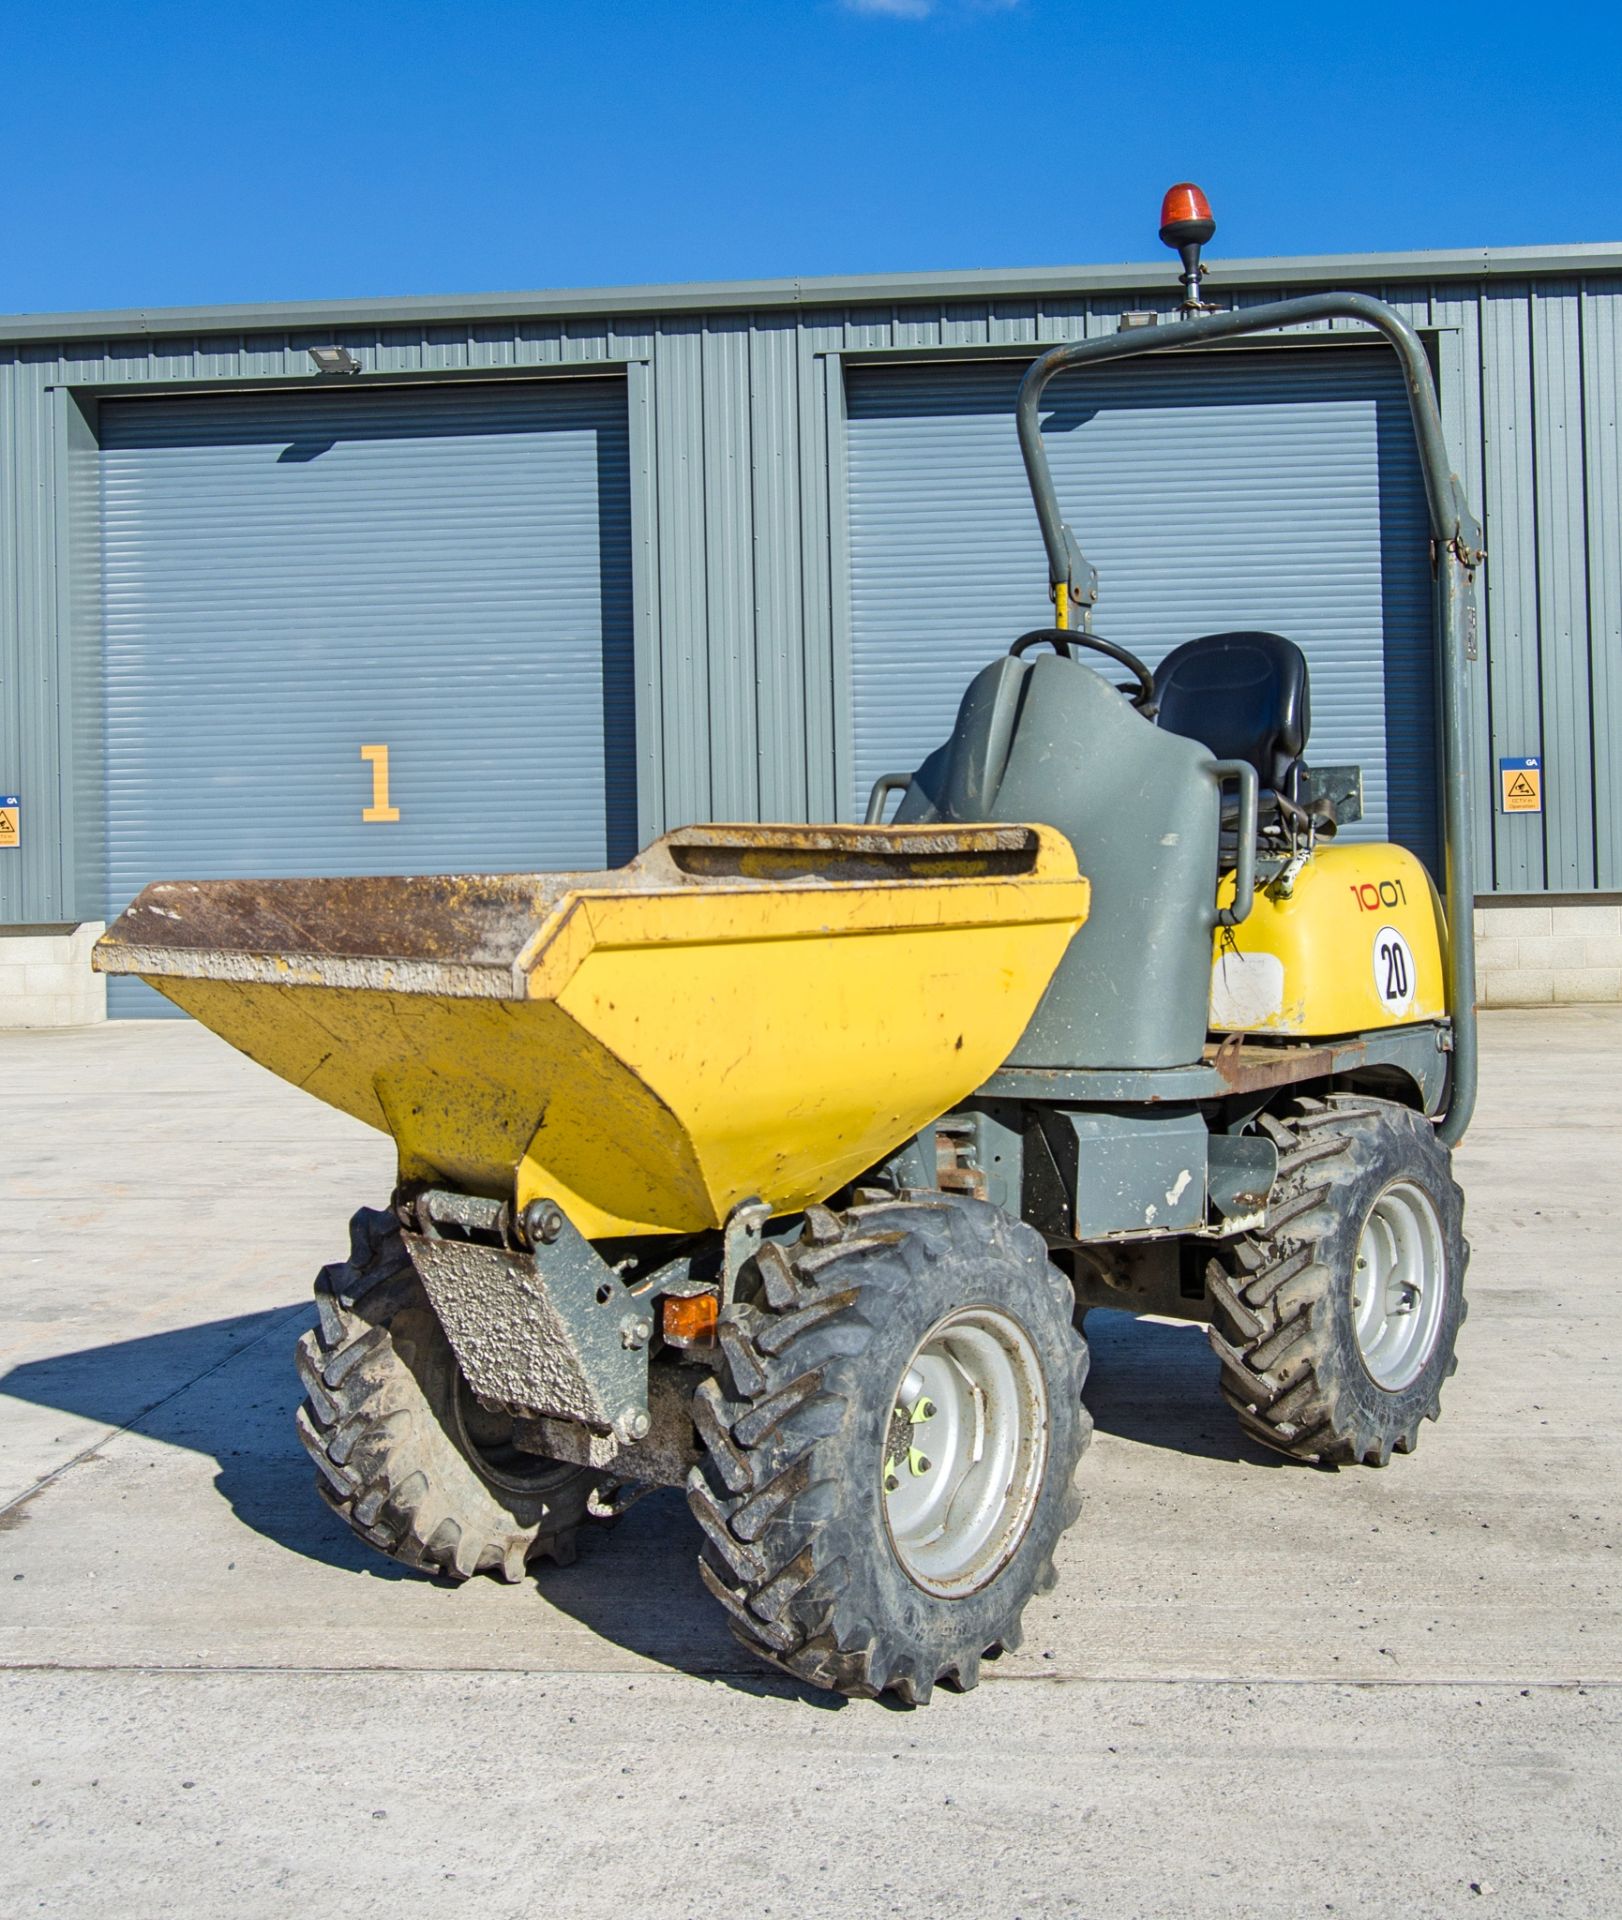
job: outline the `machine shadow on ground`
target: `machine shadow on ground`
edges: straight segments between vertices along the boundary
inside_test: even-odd
[[[424,1575],[393,1562],[356,1538],[316,1495],[310,1463],[294,1436],[292,1416],[300,1396],[290,1349],[310,1316],[303,1302],[22,1363],[0,1378],[0,1393],[213,1459],[216,1487],[241,1523],[279,1547],[347,1574],[389,1581],[420,1581]],[[578,1562],[565,1568],[542,1562],[532,1573],[545,1601],[611,1644],[689,1675],[836,1710],[846,1702],[753,1667],[696,1578],[698,1535],[679,1489],[659,1489],[636,1503],[614,1527],[586,1527]],[[1127,1441],[1235,1463],[1287,1465],[1243,1436],[1217,1391],[1215,1365],[1201,1329],[1095,1310],[1085,1324],[1094,1357],[1086,1395],[1099,1432]]]
[[[1124,1312],[1098,1308],[1087,1313],[1084,1330],[1092,1358],[1084,1396],[1098,1433],[1191,1456],[1277,1468],[1298,1465],[1247,1437],[1218,1390],[1218,1367],[1202,1325],[1144,1320]]]
[[[244,1525],[289,1550],[343,1570],[388,1579],[419,1577],[369,1549],[330,1514],[311,1488],[311,1468],[292,1431],[292,1413],[300,1394],[292,1366],[292,1346],[313,1315],[303,1301],[23,1363],[0,1377],[0,1394],[144,1436],[215,1460],[216,1486]]]

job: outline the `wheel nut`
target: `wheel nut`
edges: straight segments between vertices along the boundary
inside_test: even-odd
[[[892,1473],[886,1473],[884,1483],[886,1492],[893,1492],[897,1490],[900,1484],[897,1476]]]

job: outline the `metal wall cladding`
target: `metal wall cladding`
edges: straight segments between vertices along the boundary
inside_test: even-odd
[[[150,879],[604,866],[634,852],[636,838],[625,403],[621,381],[141,399],[110,403],[100,413],[103,649],[98,743],[104,773],[103,901],[110,918]],[[115,1011],[155,1011],[161,1003],[136,982],[112,982]],[[388,749],[387,800],[380,810],[376,771],[361,747]]]
[[[1105,275],[943,275],[927,290],[817,286],[670,290],[506,309],[488,300],[467,317],[380,302],[376,316],[234,312],[41,326],[0,324],[0,790],[24,797],[23,847],[0,853],[0,923],[49,920],[101,910],[103,766],[94,724],[101,639],[98,418],[121,391],[309,387],[308,345],[348,344],[371,380],[458,381],[622,371],[626,396],[638,838],[701,817],[828,818],[848,815],[857,796],[855,566],[867,565],[848,499],[846,384],[861,406],[866,361],[941,363],[963,354],[1025,357],[1047,344],[1114,331],[1125,308],[1169,311],[1174,301],[1164,266]],[[1332,283],[1382,294],[1414,325],[1431,330],[1445,424],[1468,495],[1487,525],[1481,662],[1471,676],[1479,890],[1622,890],[1622,442],[1616,428],[1622,282],[1612,248],[1599,266],[1550,255],[1550,268],[1421,264],[1394,257],[1229,272],[1230,297],[1245,305]],[[1078,533],[1105,566],[1099,626],[1159,646],[1144,572],[1131,580],[1107,493],[1077,504]],[[975,601],[989,653],[1025,620],[1046,619],[1041,559],[1020,561],[1018,603]],[[1544,757],[1546,814],[1502,816],[1495,810],[1496,758],[1530,753]],[[1418,685],[1388,688],[1385,757],[1399,833],[1404,744],[1424,723]],[[903,638],[961,618],[933,580],[893,621]],[[1208,567],[1204,608],[1178,602],[1177,617],[1206,630],[1225,624],[1232,583]],[[1327,758],[1338,694],[1316,673],[1318,757]],[[1340,596],[1366,592],[1331,549],[1309,557]],[[1054,435],[1081,448],[1115,430],[1114,407]],[[906,561],[934,573],[946,544],[921,526]],[[1015,454],[1011,437],[987,470],[1000,503]],[[1224,511],[1229,475],[1209,476],[1203,504]],[[1290,498],[1285,547],[1297,545],[1304,509]],[[1376,435],[1404,430],[1376,399]]]
[[[1311,347],[1144,362],[1056,379],[1048,392],[1043,431],[1065,515],[1102,579],[1095,628],[1152,664],[1194,636],[1246,628],[1280,632],[1301,645],[1311,666],[1311,762],[1363,766],[1365,816],[1356,836],[1400,839],[1434,864],[1436,809],[1432,612],[1427,513],[1404,389],[1393,357],[1377,349]],[[1022,364],[984,363],[853,369],[848,387],[853,663],[853,808],[880,774],[913,767],[949,732],[965,682],[1024,629],[1052,625],[1046,566],[1012,423]],[[1121,670],[1095,654],[1093,664],[1117,681]]]

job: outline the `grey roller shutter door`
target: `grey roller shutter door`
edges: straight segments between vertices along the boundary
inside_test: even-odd
[[[623,383],[595,379],[113,401],[101,409],[104,654],[100,750],[106,771],[105,898],[112,914],[150,879],[602,866],[635,850],[635,814],[627,432]],[[386,745],[393,821],[365,821],[375,776],[360,747]],[[165,1005],[137,983],[114,983],[118,1011],[158,1012]]]
[[[1392,356],[1375,348],[1309,348],[1145,362],[1059,377],[1048,390],[1044,432],[1065,514],[1102,577],[1095,629],[1155,663],[1184,639],[1224,630],[1261,627],[1295,639],[1309,658],[1313,723],[1308,762],[1363,766],[1366,818],[1353,837],[1400,840],[1434,862],[1436,797],[1431,594],[1425,502],[1403,388]],[[1052,624],[1046,566],[1013,429],[1014,401],[1024,364],[985,362],[850,368],[847,383],[852,610],[853,809],[881,773],[910,769],[948,732],[965,682],[1024,629]]]

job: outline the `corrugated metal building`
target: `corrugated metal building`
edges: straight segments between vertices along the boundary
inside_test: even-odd
[[[0,920],[13,930],[105,918],[151,876],[599,864],[688,819],[851,818],[875,774],[914,764],[946,728],[968,673],[1047,613],[1044,564],[1012,433],[1013,391],[1035,350],[1176,305],[1171,269],[1148,266],[47,317],[0,321],[0,796],[18,800],[18,845],[0,847]],[[1217,263],[1215,296],[1248,304],[1331,284],[1379,293],[1411,319],[1432,352],[1454,458],[1486,528],[1485,648],[1474,691],[1478,872],[1487,903],[1487,998],[1622,998],[1622,453],[1617,428],[1622,246]],[[1431,605],[1423,501],[1394,357],[1362,329],[1337,329],[1069,377],[1055,386],[1048,441],[1068,515],[1103,575],[1097,627],[1153,659],[1200,631],[1264,625],[1298,638],[1313,664],[1314,759],[1363,765],[1369,832],[1433,852]],[[1540,761],[1544,811],[1502,811],[1498,760]],[[338,345],[359,370],[318,373],[309,350]]]

